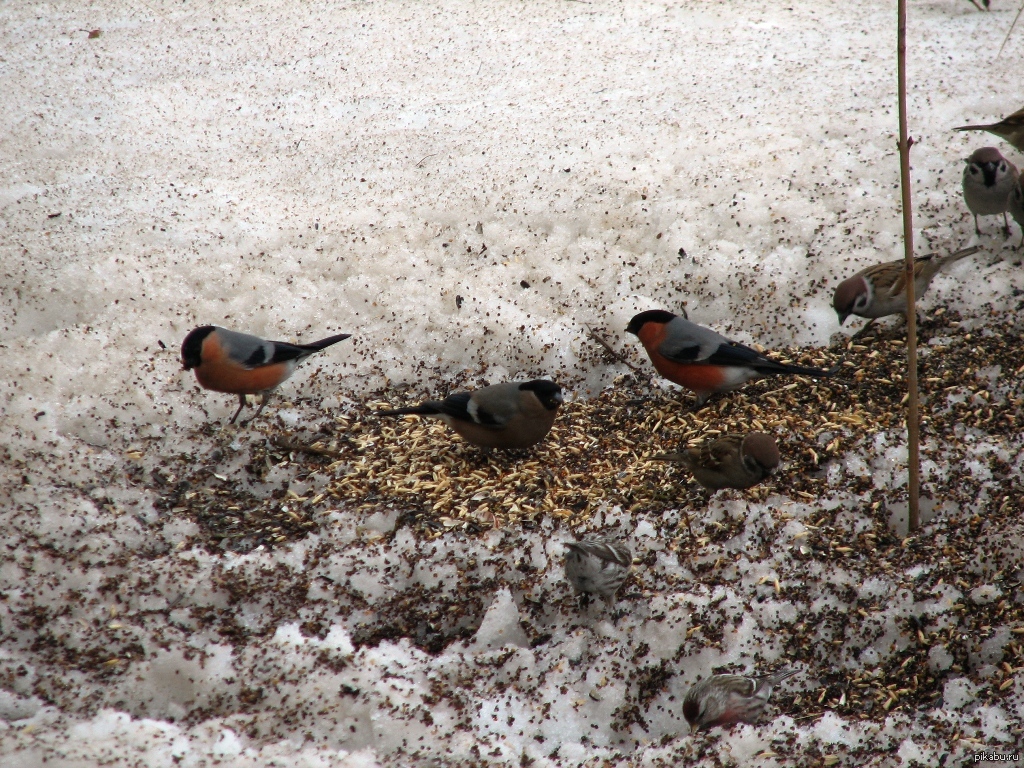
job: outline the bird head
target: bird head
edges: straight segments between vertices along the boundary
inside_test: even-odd
[[[635,315],[630,321],[625,331],[634,335],[639,335],[640,329],[648,322],[663,324],[670,322],[677,316],[670,312],[663,310],[649,310]],[[685,310],[682,317],[686,317]]]
[[[199,366],[202,362],[202,350],[204,339],[216,330],[215,326],[207,325],[196,328],[191,331],[185,338],[182,344],[181,351],[181,355],[183,370],[190,370]]]
[[[837,314],[841,326],[849,316],[865,309],[871,301],[871,287],[862,276],[856,275],[841,282],[835,291],[833,299],[833,307]]]

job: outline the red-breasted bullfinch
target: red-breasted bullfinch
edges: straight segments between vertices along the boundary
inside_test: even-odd
[[[751,348],[730,340],[710,329],[663,310],[650,310],[635,315],[625,330],[639,337],[657,371],[667,379],[695,392],[697,396],[696,407],[702,406],[711,395],[735,389],[752,380],[774,375],[788,374],[824,377],[833,375],[838,368],[828,370],[781,363],[771,359]]]
[[[259,416],[268,401],[271,391],[292,375],[299,363],[312,354],[350,337],[350,333],[335,335],[310,344],[296,344],[269,340],[207,324],[192,330],[183,341],[181,355],[184,370],[194,370],[197,381],[206,389],[239,395],[239,406],[229,423],[234,423],[245,405],[247,394],[263,394],[262,401],[253,419]]]
[[[471,392],[459,392],[451,394],[442,401],[430,400],[418,406],[379,411],[378,416],[416,415],[439,418],[467,441],[482,448],[520,449],[530,447],[544,438],[552,427],[557,411],[563,400],[560,385],[548,380],[533,380],[526,382],[510,382],[493,385]]]
[[[680,463],[691,471],[698,483],[712,492],[725,488],[746,489],[760,482],[772,473],[780,462],[780,455],[776,441],[772,436],[762,432],[752,432],[745,435],[730,433],[695,447],[687,448],[680,452],[653,456],[654,460]]]

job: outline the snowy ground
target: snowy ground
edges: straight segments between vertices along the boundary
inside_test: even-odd
[[[901,256],[895,98],[895,9],[887,2],[566,2],[196,5],[165,2],[0,5],[0,269],[0,428],[4,437],[0,481],[0,754],[4,765],[723,765],[960,765],[978,752],[1019,753],[1024,717],[1022,462],[1021,255],[988,218],[979,242],[959,193],[963,157],[992,144],[1020,165],[1024,158],[991,135],[952,133],[953,125],[994,120],[1022,106],[1024,30],[993,58],[1017,8],[1003,0],[983,14],[963,0],[911,2],[909,47],[916,235],[920,253],[980,242],[986,250],[937,278],[925,300],[923,379],[931,412],[924,450],[930,524],[911,540],[899,532],[904,499],[896,333],[877,345],[823,350],[840,330],[829,303],[835,282],[867,264]],[[645,367],[624,327],[637,310],[686,306],[691,318],[750,343],[852,360],[845,383],[762,382],[693,416],[672,390],[635,379],[587,335],[591,327]],[[366,421],[366,405],[537,374],[555,377],[576,397],[546,443],[526,457],[483,458],[434,429]],[[303,366],[254,426],[222,429],[236,403],[199,389],[177,360],[182,337],[203,322],[289,340],[355,334]],[[785,462],[778,478],[749,494],[722,494],[697,513],[687,481],[642,457],[708,431],[756,419],[781,439]],[[716,670],[758,670],[796,666],[766,724],[689,736],[680,709],[687,686]],[[632,544],[637,563],[614,622],[594,603],[581,612],[560,575],[561,542],[583,530],[615,529]],[[399,493],[404,474],[423,471],[433,489]],[[692,547],[682,518],[690,510],[701,545]]]

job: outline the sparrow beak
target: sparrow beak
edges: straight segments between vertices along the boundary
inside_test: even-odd
[[[843,312],[837,311],[837,315],[841,326],[845,323],[845,321],[849,316],[850,312]]]

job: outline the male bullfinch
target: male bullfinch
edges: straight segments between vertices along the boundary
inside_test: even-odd
[[[695,392],[697,396],[696,407],[702,406],[711,395],[735,389],[751,380],[773,375],[790,374],[824,377],[833,375],[838,368],[827,370],[781,363],[727,338],[710,329],[663,310],[650,310],[635,315],[625,330],[639,337],[655,368],[662,376]]]
[[[182,342],[181,354],[184,371],[194,369],[197,381],[206,389],[239,395],[239,406],[229,423],[233,424],[246,404],[246,394],[263,394],[262,401],[253,419],[259,416],[268,401],[271,391],[292,375],[299,363],[312,354],[350,337],[350,333],[334,335],[313,343],[300,345],[277,341],[272,341],[210,325],[193,329]]]
[[[379,416],[416,415],[439,418],[467,441],[482,448],[520,449],[530,447],[544,438],[552,427],[558,408],[564,401],[559,384],[546,380],[533,380],[526,382],[510,382],[493,385],[471,392],[459,392],[451,394],[442,401],[431,400],[417,406],[377,412]]]
[[[744,435],[731,433],[680,452],[653,456],[654,460],[680,463],[689,470],[700,485],[712,492],[725,488],[746,489],[760,482],[774,471],[780,461],[780,455],[776,441],[772,436],[762,432],[754,432]]]

